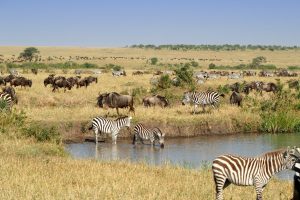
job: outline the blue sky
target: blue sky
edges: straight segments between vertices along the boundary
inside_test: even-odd
[[[76,46],[99,47],[121,47],[127,45],[140,44],[264,44],[285,45],[289,46],[296,45],[300,46],[300,0],[212,0],[203,1],[189,0],[180,1],[172,0],[153,0],[149,1],[139,0],[109,0],[105,1],[95,0],[0,0],[0,45],[35,46]]]

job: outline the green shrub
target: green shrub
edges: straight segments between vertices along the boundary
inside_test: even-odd
[[[151,65],[156,65],[158,61],[158,58],[154,57],[150,58],[150,61]]]
[[[42,125],[36,124],[30,124],[30,126],[25,128],[23,132],[24,135],[28,137],[32,137],[36,139],[39,142],[51,141],[56,143],[60,143],[61,141],[61,137],[60,133],[56,130],[56,128],[52,126],[50,127],[46,127]]]
[[[182,67],[180,69],[176,69],[175,71],[177,80],[178,80],[178,85],[183,86],[187,86],[191,89],[195,88],[195,80],[193,78],[193,71],[189,66],[186,66]]]
[[[161,75],[159,79],[157,87],[160,89],[166,89],[171,87],[172,86],[172,82],[169,75],[167,74],[165,75]]]

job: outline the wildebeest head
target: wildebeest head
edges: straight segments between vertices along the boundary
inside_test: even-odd
[[[156,95],[156,96],[160,101],[160,103],[164,106],[162,107],[167,107],[169,104],[168,100],[166,99],[167,98],[159,95]]]
[[[99,96],[97,98],[97,104],[100,108],[104,108],[103,107],[106,101],[106,99],[109,94],[107,93],[102,93],[104,94],[99,94]]]

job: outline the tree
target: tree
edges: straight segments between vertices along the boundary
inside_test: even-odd
[[[20,53],[20,57],[26,59],[24,60],[29,60],[31,62],[34,57],[39,53],[38,49],[34,47],[30,47],[26,48],[23,52]]]
[[[262,63],[266,63],[267,61],[266,57],[260,56],[259,57],[253,58],[252,63],[250,65],[253,67],[251,68],[256,68],[260,66]]]

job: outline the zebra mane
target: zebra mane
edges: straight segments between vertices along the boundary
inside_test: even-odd
[[[115,120],[115,121],[123,119],[128,118],[128,116],[122,116],[124,117],[120,117]]]
[[[260,156],[258,157],[272,157],[277,155],[282,154],[285,152],[286,152],[287,149],[279,149],[277,150],[272,151],[268,152],[267,152]]]

